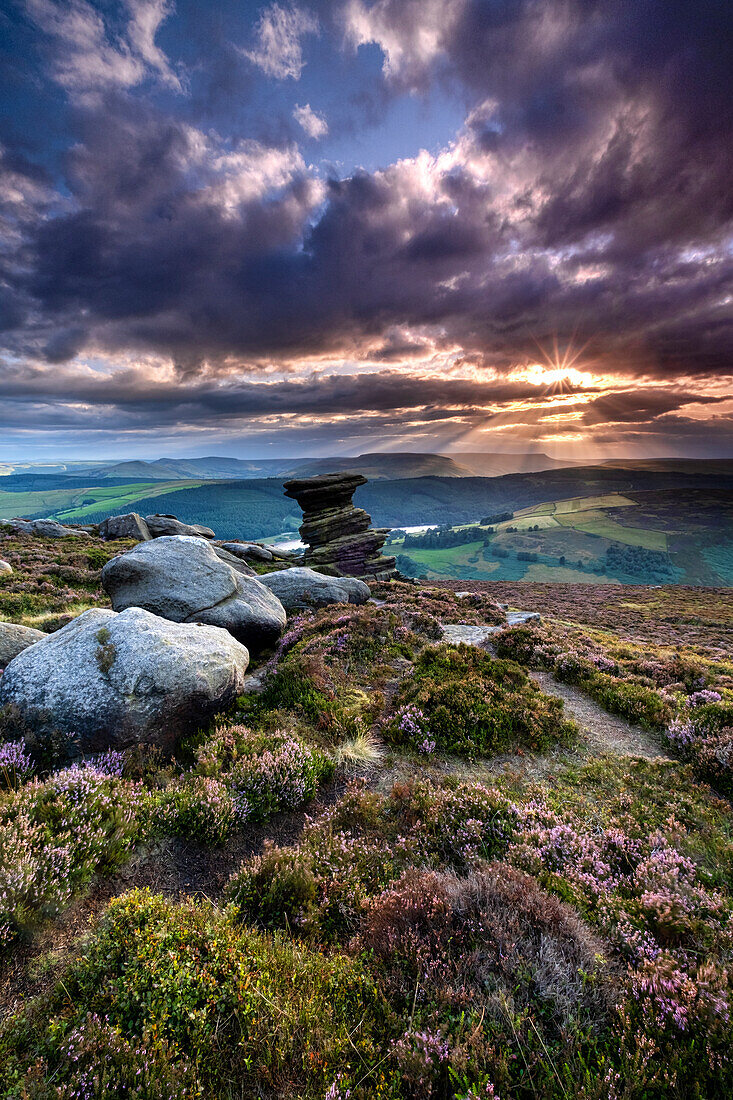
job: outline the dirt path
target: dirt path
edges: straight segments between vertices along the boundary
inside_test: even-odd
[[[673,759],[666,751],[659,736],[619,717],[610,714],[576,688],[556,681],[547,671],[531,671],[531,677],[546,694],[553,695],[563,700],[567,714],[577,722],[586,738],[588,746],[593,752],[606,753],[638,757]]]

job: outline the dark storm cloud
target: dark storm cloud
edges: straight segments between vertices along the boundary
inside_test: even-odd
[[[103,380],[108,401],[157,411],[187,402],[202,415],[293,408],[304,411],[400,409],[415,381],[337,379],[290,391],[204,390],[197,376],[207,370],[241,373],[268,360],[287,366],[318,355],[391,362],[458,349],[469,362],[505,368],[532,358],[553,335],[582,346],[599,369],[643,376],[714,376],[732,371],[733,326],[728,305],[733,262],[723,246],[733,210],[733,111],[730,92],[731,5],[704,0],[694,5],[666,0],[505,0],[501,5],[478,0],[384,0],[331,6],[355,42],[377,41],[385,52],[385,88],[396,94],[444,79],[460,87],[472,105],[469,122],[449,155],[397,163],[380,172],[356,172],[345,179],[319,180],[287,139],[258,142],[196,129],[181,107],[162,109],[138,91],[138,67],[74,106],[75,134],[58,203],[49,205],[48,182],[27,163],[8,162],[2,200],[14,206],[0,263],[0,313],[9,350],[61,363],[88,348],[170,355],[179,367],[182,392],[161,397],[153,386],[136,394]],[[428,385],[423,403],[471,404],[495,400],[495,388],[453,381]],[[626,403],[626,395],[591,406],[586,422],[653,416],[679,406],[665,393],[656,412]],[[218,36],[202,95],[246,85]],[[152,74],[173,93],[178,71],[163,57]],[[68,379],[57,396],[85,400]],[[322,5],[311,5],[324,28],[331,26]]]
[[[110,377],[97,377],[67,369],[14,369],[6,365],[0,379],[0,401],[34,402],[45,397],[92,406],[114,406],[121,409],[147,411],[152,425],[163,418],[169,421],[198,414],[259,416],[277,413],[311,415],[354,414],[363,411],[480,409],[509,402],[542,400],[547,391],[524,381],[491,382],[439,376],[414,378],[396,370],[383,370],[372,373],[320,375],[297,381],[257,382],[223,382],[212,379],[191,381],[187,386],[154,381],[135,371],[120,372]],[[565,382],[560,392],[568,396],[581,391]],[[669,402],[667,408],[680,406]]]

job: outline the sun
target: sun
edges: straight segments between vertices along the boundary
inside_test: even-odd
[[[571,340],[562,352],[558,345],[558,341],[555,337],[552,342],[552,347],[549,351],[538,343],[538,347],[541,354],[539,359],[518,369],[515,376],[537,386],[562,388],[563,384],[580,388],[592,386],[597,381],[597,377],[587,369],[582,369],[582,357],[586,344],[579,348],[574,348]]]
[[[551,366],[538,363],[534,363],[525,368],[521,373],[522,377],[531,384],[539,386],[552,386],[566,381],[575,386],[586,386],[591,384],[594,380],[592,375],[572,367],[556,366]]]

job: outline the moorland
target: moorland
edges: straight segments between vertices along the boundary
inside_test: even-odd
[[[470,581],[412,584],[392,581],[372,585],[371,600],[292,613],[279,642],[253,659],[258,685],[182,739],[171,754],[144,744],[68,760],[60,739],[35,756],[18,732],[17,715],[5,712],[0,750],[0,1011],[0,1092],[11,1098],[160,1097],[380,1098],[639,1100],[727,1097],[731,1094],[733,858],[730,800],[733,789],[733,592],[729,589]],[[0,576],[0,619],[59,634],[87,609],[110,606],[101,568],[134,545],[90,536],[50,539],[10,532],[0,535],[0,555],[12,568]],[[115,658],[102,637],[97,658],[104,676]],[[505,606],[542,616],[509,626]]]

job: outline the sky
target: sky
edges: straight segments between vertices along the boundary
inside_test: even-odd
[[[206,0],[0,0],[0,459],[31,461],[219,454],[264,457],[395,451],[541,451],[559,457],[733,456],[733,51],[733,5],[724,0],[315,0],[304,3]]]

